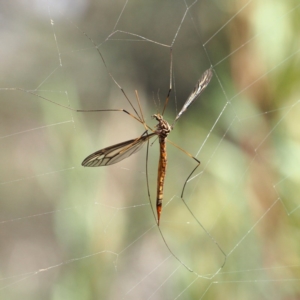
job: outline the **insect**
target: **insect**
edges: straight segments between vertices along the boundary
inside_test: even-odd
[[[28,90],[21,88],[8,88],[5,90],[11,90],[25,92],[41,99],[68,110],[75,112],[93,113],[98,112],[121,112],[125,113],[139,122],[144,125],[145,131],[142,135],[135,139],[130,140],[104,148],[91,154],[83,160],[82,165],[88,167],[108,166],[117,163],[139,151],[145,144],[148,144],[150,139],[156,136],[158,138],[160,146],[160,154],[158,168],[156,206],[157,222],[159,231],[166,246],[174,258],[178,260],[187,270],[194,272],[192,268],[188,267],[185,263],[181,261],[169,246],[163,234],[160,229],[160,221],[162,209],[163,191],[166,173],[167,161],[166,142],[168,134],[173,130],[175,124],[181,116],[203,91],[209,83],[213,75],[212,68],[206,70],[196,84],[193,91],[187,99],[182,108],[171,125],[163,118],[164,112],[167,106],[172,88],[172,48],[170,48],[170,82],[169,89],[162,112],[152,115],[158,122],[155,129],[151,128],[145,123],[137,91],[136,93],[140,114],[137,111],[123,89],[110,72],[99,48],[91,38],[86,34],[82,32],[91,42],[97,51],[108,73],[112,80],[120,90],[134,112],[133,114],[124,109],[76,109],[69,106],[58,103],[43,96],[34,91]],[[188,181],[199,166],[201,162],[189,153],[169,140],[167,141],[172,144],[187,155],[196,161],[196,165],[185,181],[181,193],[181,198],[186,207],[198,224],[220,251],[224,257],[223,267],[226,261],[227,256],[218,243],[210,233],[203,226],[197,219],[190,208],[188,207],[183,198],[184,192]],[[148,183],[147,160],[146,161],[146,173],[149,201],[151,201]]]
[[[175,123],[188,108],[203,91],[209,83],[213,74],[211,68],[204,72],[202,76],[198,81],[194,89],[177,115],[172,125],[170,125],[167,121],[163,119],[163,114],[170,95],[171,87],[169,91],[162,114],[154,114],[152,117],[156,119],[158,123],[152,133],[148,134],[149,127],[145,124],[143,119],[139,119],[145,126],[146,132],[138,138],[130,140],[110,146],[95,152],[90,155],[83,160],[82,166],[91,167],[108,166],[119,162],[125,159],[140,150],[152,137],[157,136],[159,140],[160,148],[160,153],[158,165],[157,190],[156,201],[157,223],[159,227],[162,208],[163,194],[164,182],[166,174],[167,162],[166,140],[168,135],[174,127]],[[198,164],[189,177],[200,164],[198,160],[182,149],[177,146],[180,149],[196,160]]]
[[[169,100],[169,97],[172,90],[172,47],[170,50],[170,84],[168,93],[164,105],[163,109],[161,114],[157,113],[151,117],[155,118],[158,122],[154,131],[145,123],[137,91],[136,94],[141,115],[136,110],[123,89],[118,83],[110,72],[99,48],[91,38],[86,33],[82,32],[91,42],[95,47],[109,75],[113,81],[119,88],[134,111],[135,115],[124,109],[99,109],[87,110],[77,109],[64,105],[58,103],[31,91],[20,88],[9,88],[6,90],[17,90],[26,92],[56,105],[75,112],[84,112],[88,113],[95,112],[102,112],[115,111],[124,112],[139,122],[143,124],[146,130],[140,137],[110,146],[95,152],[90,155],[83,160],[82,166],[91,167],[108,166],[119,162],[127,158],[141,149],[152,137],[157,136],[159,140],[160,148],[160,154],[158,166],[157,189],[156,203],[157,221],[159,227],[162,208],[164,182],[166,174],[167,162],[166,141],[167,137],[180,117],[203,91],[209,83],[213,75],[212,68],[206,70],[196,84],[192,92],[177,115],[172,125],[162,118]],[[182,198],[187,183],[189,179],[198,167],[200,165],[200,161],[184,150],[169,140],[169,142],[182,151],[197,162],[196,166],[185,181],[181,194]],[[148,189],[149,200],[150,199],[149,188]],[[148,131],[152,131],[149,135]]]

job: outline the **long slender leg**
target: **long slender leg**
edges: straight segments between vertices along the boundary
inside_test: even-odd
[[[172,85],[173,71],[173,63],[172,48],[170,48],[170,80],[169,89],[165,102],[161,115],[163,116],[168,103],[169,99],[172,89]]]
[[[113,81],[121,91],[130,105],[134,112],[135,112],[136,116],[135,116],[124,109],[107,109],[85,110],[80,110],[76,109],[57,103],[56,102],[39,95],[36,93],[20,88],[8,88],[5,90],[17,90],[29,93],[42,99],[75,112],[86,112],[117,111],[122,111],[129,115],[133,118],[137,120],[139,122],[143,124],[146,130],[149,129],[152,131],[154,131],[149,128],[148,128],[144,121],[143,117],[141,117],[137,111],[128,97],[124,90],[117,81],[112,74],[109,69],[99,48],[99,47],[89,35],[81,29],[75,24],[73,22],[73,24],[93,45],[97,51],[105,67],[108,74],[111,78]]]
[[[146,180],[149,203],[154,217],[155,220],[156,218],[155,211],[152,204],[151,199],[150,189],[149,185],[148,166],[149,148],[149,140],[147,141],[146,160]],[[195,272],[191,269],[178,258],[171,249],[168,244],[159,226],[156,226],[158,229],[164,243],[167,248],[172,256],[183,266],[190,272]],[[147,133],[146,134],[147,136]]]
[[[183,186],[181,194],[181,199],[188,210],[198,224],[204,231],[208,236],[214,243],[218,248],[220,251],[224,256],[224,260],[222,266],[219,268],[223,268],[223,267],[225,264],[227,259],[227,255],[216,240],[215,239],[206,229],[202,224],[197,218],[188,205],[184,199],[184,193],[187,183],[191,177],[200,165],[201,164],[200,161],[188,152],[177,145],[173,142],[168,139],[167,141],[184,153],[196,161],[197,163],[196,167],[193,169],[186,179]]]
[[[83,113],[92,112],[99,112],[118,111],[123,112],[127,114],[139,122],[145,125],[146,127],[144,120],[139,117],[139,115],[137,115],[138,117],[135,116],[126,110],[124,109],[99,109],[87,110],[75,109],[71,107],[61,104],[42,96],[34,92],[20,88],[9,88],[6,90],[16,90],[28,93],[33,95],[39,98],[49,102],[56,105],[75,112],[85,112]],[[147,128],[151,130],[151,129],[147,127]]]
[[[116,80],[111,73],[108,67],[100,50],[99,47],[89,35],[81,29],[75,24],[73,22],[73,24],[85,37],[89,39],[89,41],[93,44],[97,51],[107,71],[107,72],[111,78],[121,91],[132,108],[140,120],[141,120],[141,118],[131,102],[123,89]]]

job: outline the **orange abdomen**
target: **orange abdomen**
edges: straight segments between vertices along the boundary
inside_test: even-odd
[[[166,175],[167,161],[166,143],[165,138],[163,138],[159,140],[160,146],[160,154],[158,166],[157,190],[156,208],[157,210],[157,220],[159,226],[160,217],[162,209],[163,191],[165,175]]]

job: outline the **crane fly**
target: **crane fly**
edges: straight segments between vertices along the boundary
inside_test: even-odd
[[[190,272],[196,273],[183,262],[179,258],[172,250],[169,246],[159,226],[162,209],[163,194],[164,182],[166,174],[167,162],[166,141],[169,134],[173,129],[175,124],[180,117],[204,90],[208,85],[213,75],[212,67],[206,70],[196,84],[193,90],[174,120],[172,126],[163,118],[164,112],[167,106],[172,88],[172,80],[173,76],[172,67],[173,63],[172,54],[172,47],[170,47],[170,80],[169,89],[162,112],[151,116],[156,119],[158,123],[153,131],[145,122],[137,93],[136,93],[141,117],[127,95],[124,90],[111,73],[98,46],[86,33],[78,28],[84,36],[88,38],[95,48],[99,55],[108,74],[114,83],[119,89],[134,112],[133,113],[121,108],[99,109],[78,109],[56,102],[38,94],[38,90],[27,90],[23,88],[15,87],[4,89],[6,90],[26,92],[40,99],[48,102],[60,107],[77,113],[114,112],[123,112],[144,125],[145,131],[142,135],[137,138],[122,142],[105,148],[95,152],[90,155],[83,160],[82,165],[86,167],[94,167],[111,165],[117,163],[139,151],[146,143],[148,144],[150,139],[156,136],[158,138],[160,146],[160,155],[158,165],[157,188],[156,207],[157,219],[157,223],[160,234],[166,246],[173,257]],[[224,257],[224,261],[221,268],[225,265],[227,256],[218,243],[210,233],[204,227],[198,220],[191,209],[187,205],[183,197],[186,185],[192,175],[200,165],[200,161],[189,153],[169,140],[167,141],[196,161],[197,165],[185,180],[181,193],[181,199],[190,213],[198,224],[210,239],[217,247]],[[148,163],[148,149],[147,147],[146,174],[148,194],[150,205],[151,199],[150,195],[147,169]],[[153,213],[155,214],[153,207],[151,206]]]
[[[152,133],[148,134],[148,129],[152,129],[144,124],[146,128],[146,132],[138,138],[130,140],[110,146],[95,152],[90,155],[83,160],[82,166],[87,167],[95,167],[112,165],[121,161],[127,158],[141,149],[145,143],[147,143],[152,137],[157,136],[159,140],[160,148],[160,153],[158,165],[157,190],[156,203],[157,219],[157,223],[159,227],[162,208],[163,194],[164,182],[166,174],[167,162],[167,158],[166,143],[167,137],[173,128],[175,123],[188,108],[203,91],[209,83],[213,75],[211,67],[210,69],[206,70],[196,84],[194,89],[177,115],[172,125],[170,125],[167,121],[163,119],[163,114],[166,107],[171,89],[171,86],[164,106],[162,114],[157,113],[152,116],[158,123]],[[198,162],[197,168],[200,163],[197,159],[188,154]],[[185,151],[177,146],[180,150]],[[143,123],[145,121],[138,120]],[[194,171],[190,175],[190,176]]]
[[[140,113],[139,114],[128,97],[123,89],[111,74],[101,53],[98,47],[90,37],[83,33],[92,43],[95,47],[106,69],[108,74],[119,89],[133,110],[134,114],[124,109],[119,108],[105,109],[78,109],[58,103],[39,94],[35,91],[17,87],[13,88],[8,88],[5,90],[11,90],[25,92],[41,99],[68,110],[75,112],[93,113],[96,112],[123,112],[144,125],[145,131],[142,135],[135,139],[133,139],[107,147],[93,153],[83,160],[82,165],[88,167],[108,166],[119,162],[127,158],[140,150],[152,137],[158,137],[160,148],[160,154],[158,164],[156,207],[157,221],[158,229],[165,244],[172,256],[177,259],[188,271],[195,272],[183,262],[179,258],[172,250],[169,246],[159,226],[161,217],[163,196],[164,181],[166,176],[167,160],[166,143],[168,135],[173,129],[175,124],[180,117],[204,90],[208,85],[213,75],[212,67],[206,70],[196,84],[193,90],[171,125],[163,118],[164,112],[167,106],[172,88],[172,47],[170,50],[170,56],[171,60],[170,67],[170,81],[169,90],[163,108],[162,113],[157,113],[152,116],[158,123],[154,129],[150,128],[145,122],[140,104],[139,98],[136,92]],[[205,232],[208,237],[214,242],[224,257],[222,268],[225,264],[227,256],[218,243],[210,233],[203,226],[197,219],[190,208],[188,207],[183,198],[184,192],[188,181],[199,166],[201,162],[189,153],[169,140],[167,141],[176,147],[190,157],[195,160],[197,164],[185,181],[181,193],[181,198],[186,207],[198,224]],[[149,190],[147,165],[148,159],[148,149],[147,147],[146,174],[149,202],[151,203],[150,191]]]
[[[112,165],[121,161],[127,158],[141,149],[152,137],[157,136],[159,140],[160,148],[160,155],[158,165],[157,190],[156,204],[157,218],[157,223],[159,227],[162,208],[164,182],[166,174],[167,162],[166,142],[168,134],[172,131],[175,124],[181,116],[203,91],[208,85],[213,75],[212,67],[206,70],[196,84],[193,90],[174,120],[172,125],[162,118],[169,100],[169,97],[172,90],[172,47],[170,51],[171,62],[170,67],[170,84],[169,89],[162,112],[151,116],[156,119],[158,123],[154,131],[145,123],[138,96],[137,98],[142,118],[134,107],[123,89],[116,80],[109,70],[103,56],[95,42],[84,32],[82,32],[91,42],[96,49],[109,75],[113,81],[121,91],[136,115],[133,114],[124,109],[77,109],[58,103],[32,91],[21,88],[8,88],[5,90],[18,90],[35,96],[46,101],[74,112],[83,112],[87,113],[98,112],[123,112],[143,124],[146,130],[140,137],[110,146],[94,152],[83,160],[82,166],[87,167],[95,167]],[[182,151],[197,162],[197,166],[193,170],[185,181],[181,194],[182,198],[188,180],[200,164],[200,161],[184,150],[169,140],[169,142]],[[149,201],[150,200],[149,187],[148,188]],[[169,249],[173,256],[176,257],[170,249]],[[152,133],[148,134],[149,129]]]

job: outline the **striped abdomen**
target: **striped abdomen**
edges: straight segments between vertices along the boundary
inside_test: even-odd
[[[164,181],[166,175],[167,161],[166,142],[165,138],[161,138],[159,139],[160,147],[160,154],[158,166],[157,190],[156,208],[157,210],[157,219],[158,225],[159,225],[162,208],[163,193]]]

